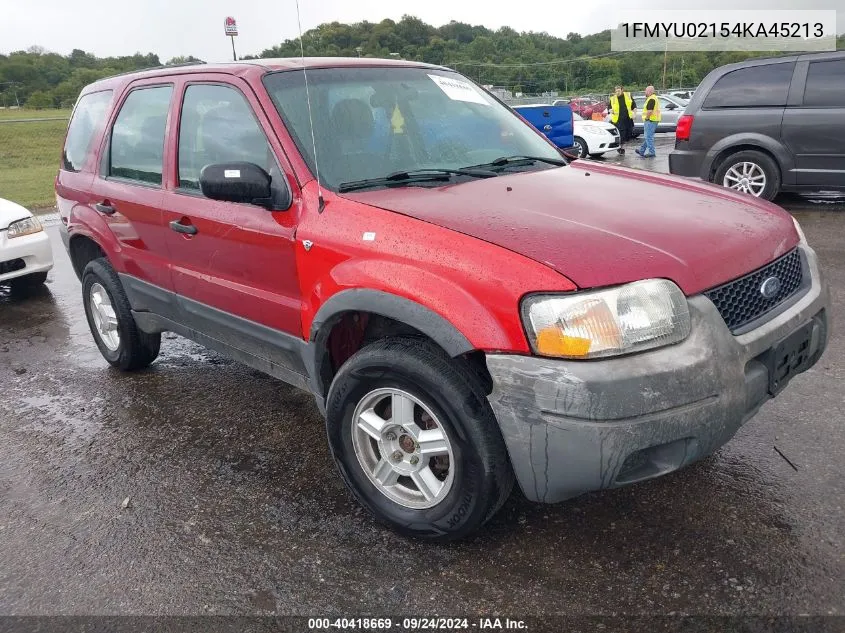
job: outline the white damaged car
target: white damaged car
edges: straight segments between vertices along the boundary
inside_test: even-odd
[[[29,289],[45,283],[48,271],[54,266],[50,241],[39,220],[25,208],[13,202],[0,198],[0,284],[10,284],[13,289]]]
[[[612,124],[604,121],[588,120],[583,119],[580,115],[573,113],[574,125],[574,152],[579,158],[588,156],[596,158],[610,151],[614,151],[620,149],[620,136],[616,127]]]

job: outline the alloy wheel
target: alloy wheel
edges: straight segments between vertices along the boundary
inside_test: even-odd
[[[372,391],[361,399],[353,414],[352,443],[358,462],[374,486],[389,499],[407,508],[422,509],[434,507],[448,495],[454,480],[455,460],[452,445],[443,425],[430,409],[412,394],[396,388],[383,388]]]

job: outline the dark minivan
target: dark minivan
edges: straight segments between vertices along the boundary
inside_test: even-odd
[[[845,51],[754,59],[721,67],[711,72],[702,82],[678,123],[675,148],[669,158],[671,174],[696,177],[770,200],[780,191],[823,190],[845,190]]]

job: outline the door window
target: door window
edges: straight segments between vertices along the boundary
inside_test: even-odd
[[[111,136],[109,175],[115,177],[161,186],[166,123],[173,86],[157,86],[133,90],[126,99],[115,121]]]
[[[265,169],[276,183],[281,174],[270,146],[245,97],[236,88],[217,84],[192,84],[187,87],[182,108],[179,135],[178,170],[180,188],[199,190],[199,175],[206,165],[233,162],[247,162],[256,164]]]
[[[804,106],[829,107],[845,108],[845,59],[839,60],[812,62],[809,66],[804,97]]]

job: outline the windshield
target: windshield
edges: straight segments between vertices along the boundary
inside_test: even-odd
[[[430,169],[459,169],[489,163],[503,157],[516,155],[560,159],[561,155],[540,135],[508,109],[459,74],[448,71],[408,67],[360,68],[309,69],[308,79],[320,176],[325,187],[336,190],[341,183],[384,177],[392,173]],[[312,172],[316,172],[303,73],[299,70],[266,74],[264,83],[287,127]],[[552,165],[539,162],[520,167],[524,169],[549,169]]]

